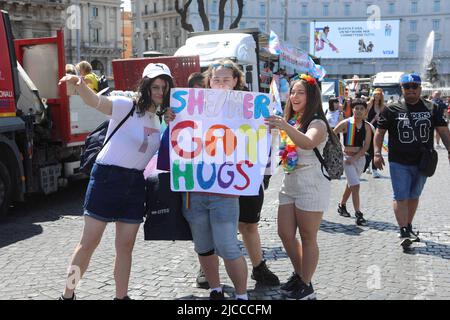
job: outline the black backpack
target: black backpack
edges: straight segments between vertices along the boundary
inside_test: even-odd
[[[106,75],[102,75],[102,76],[98,78],[98,92],[99,92],[107,88],[109,88],[108,81],[105,76]]]
[[[119,124],[105,141],[106,136],[110,120],[106,120],[95,129],[87,136],[85,140],[85,144],[80,156],[80,171],[86,175],[90,175],[93,166],[99,153],[117,131],[130,116],[134,113],[135,107],[135,101],[131,110],[126,116]]]

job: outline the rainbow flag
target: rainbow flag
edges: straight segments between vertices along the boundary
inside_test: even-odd
[[[386,150],[384,151],[389,152],[388,145],[388,138],[386,137],[385,136],[383,142],[382,146],[383,150]]]
[[[280,40],[278,36],[275,32],[271,30],[270,32],[269,43],[269,52],[276,55],[280,55],[281,53],[281,45]]]
[[[347,123],[347,131],[345,145],[348,146],[353,146],[355,142],[356,129],[356,125],[354,121],[349,120]]]
[[[270,94],[275,105],[274,111],[278,114],[283,114],[282,106],[281,103],[281,99],[279,93],[278,86],[275,80],[276,79],[272,79],[270,86]]]

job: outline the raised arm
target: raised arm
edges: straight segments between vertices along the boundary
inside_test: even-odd
[[[59,84],[65,83],[69,85],[74,85],[78,93],[84,102],[89,106],[96,109],[101,112],[107,115],[112,115],[112,101],[106,97],[98,96],[93,90],[89,88],[85,82],[82,77],[77,77],[79,76],[67,74],[62,78],[60,79]]]

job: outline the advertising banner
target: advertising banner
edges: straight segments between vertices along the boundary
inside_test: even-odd
[[[399,54],[399,36],[400,20],[382,20],[380,21],[347,21],[325,22],[312,22],[310,29],[312,33],[310,36],[311,42],[310,46],[311,50],[311,54],[319,58],[332,59],[347,58],[345,59],[364,58],[398,58]]]

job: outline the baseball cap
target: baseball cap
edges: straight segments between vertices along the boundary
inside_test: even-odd
[[[405,74],[401,77],[400,82],[400,84],[411,83],[421,84],[421,79],[419,75],[415,74],[411,73],[413,74]]]
[[[145,68],[142,75],[142,78],[147,77],[152,79],[153,78],[163,75],[170,76],[168,77],[173,78],[171,74],[170,69],[165,64],[161,63],[149,63]]]

